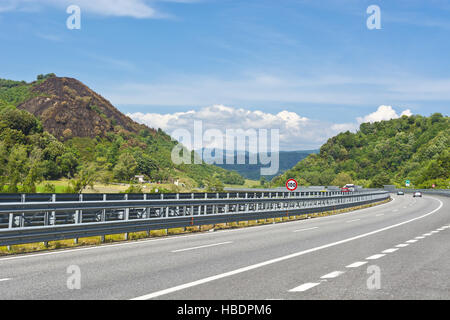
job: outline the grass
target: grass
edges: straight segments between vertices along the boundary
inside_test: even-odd
[[[223,186],[230,188],[262,188],[259,181],[257,180],[255,180],[245,179],[245,181],[244,185],[240,185],[226,184]]]
[[[374,206],[392,201],[388,199],[383,201],[365,205],[349,208],[303,215],[255,220],[226,223],[211,225],[193,226],[182,228],[177,228],[158,230],[128,233],[128,240],[137,240],[152,237],[162,237],[174,235],[229,229],[242,228],[260,225],[307,219],[333,215],[344,213]],[[77,247],[97,245],[102,244],[102,236],[94,236],[96,237],[79,238],[77,244],[73,239],[53,241],[49,242],[46,248],[43,243],[36,243],[17,245],[12,245],[9,251],[6,246],[0,247],[0,256],[43,251]],[[125,241],[125,234],[117,234],[113,235],[106,235],[104,241],[106,243]]]

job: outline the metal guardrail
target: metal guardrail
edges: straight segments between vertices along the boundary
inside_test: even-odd
[[[420,192],[424,194],[429,194],[440,195],[450,197],[450,190],[446,189],[417,189],[401,188],[397,188],[399,189],[388,190],[392,192],[402,191],[406,193],[409,193]]]
[[[317,191],[301,192],[249,192],[215,193],[163,194],[0,194],[0,246],[18,244],[59,240],[113,234],[202,225],[294,216],[346,208],[384,200],[390,197],[389,192],[380,190],[346,193],[335,191],[321,192]]]

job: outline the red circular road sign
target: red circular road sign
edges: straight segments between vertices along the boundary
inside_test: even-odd
[[[297,181],[294,179],[291,179],[287,180],[286,184],[286,188],[290,191],[295,191],[297,189],[298,185]]]

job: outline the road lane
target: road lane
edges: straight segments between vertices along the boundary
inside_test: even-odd
[[[313,219],[228,231],[215,232],[199,235],[176,237],[169,239],[144,241],[121,245],[115,245],[86,250],[72,250],[59,254],[30,256],[17,259],[4,258],[0,260],[0,268],[15,278],[14,285],[0,288],[0,298],[89,299],[105,299],[110,298],[125,299],[187,283],[277,257],[321,245],[397,223],[419,216],[429,208],[437,205],[437,201],[426,197],[417,202],[413,209],[401,209],[411,198],[406,196],[397,198],[392,202],[384,205],[330,217]],[[66,286],[67,277],[66,268],[71,265],[79,265],[82,272],[82,290],[68,290]],[[226,245],[190,251],[177,255],[170,255],[168,251],[230,241],[233,242]],[[174,296],[186,298],[198,298],[189,291]],[[398,208],[401,213],[394,216],[389,213],[394,208]],[[297,229],[317,228],[307,232],[293,232]],[[350,224],[342,223],[352,218],[361,219]],[[219,289],[216,297],[221,298]],[[283,291],[294,288],[295,284]],[[369,255],[365,255],[358,258],[363,259]],[[385,216],[378,216],[382,212]],[[200,294],[199,299],[205,297]]]

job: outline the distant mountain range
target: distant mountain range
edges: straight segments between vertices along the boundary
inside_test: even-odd
[[[245,164],[226,164],[226,151],[222,150],[223,158],[223,164],[215,164],[215,165],[227,170],[233,170],[248,179],[257,180],[261,179],[261,167],[268,167],[268,165],[262,165],[259,160],[259,155],[257,158],[259,163],[255,164],[250,164],[250,153],[246,151],[234,151],[234,163],[237,163],[237,155],[240,154],[245,156]],[[309,155],[318,153],[320,150],[302,150],[298,151],[279,151],[279,170],[276,174],[268,176],[264,176],[267,180],[271,180],[272,178],[281,174],[290,169]],[[205,162],[210,163],[212,160],[211,153],[214,157],[214,151],[211,149],[203,148],[202,150],[198,150],[197,153],[203,152]]]

